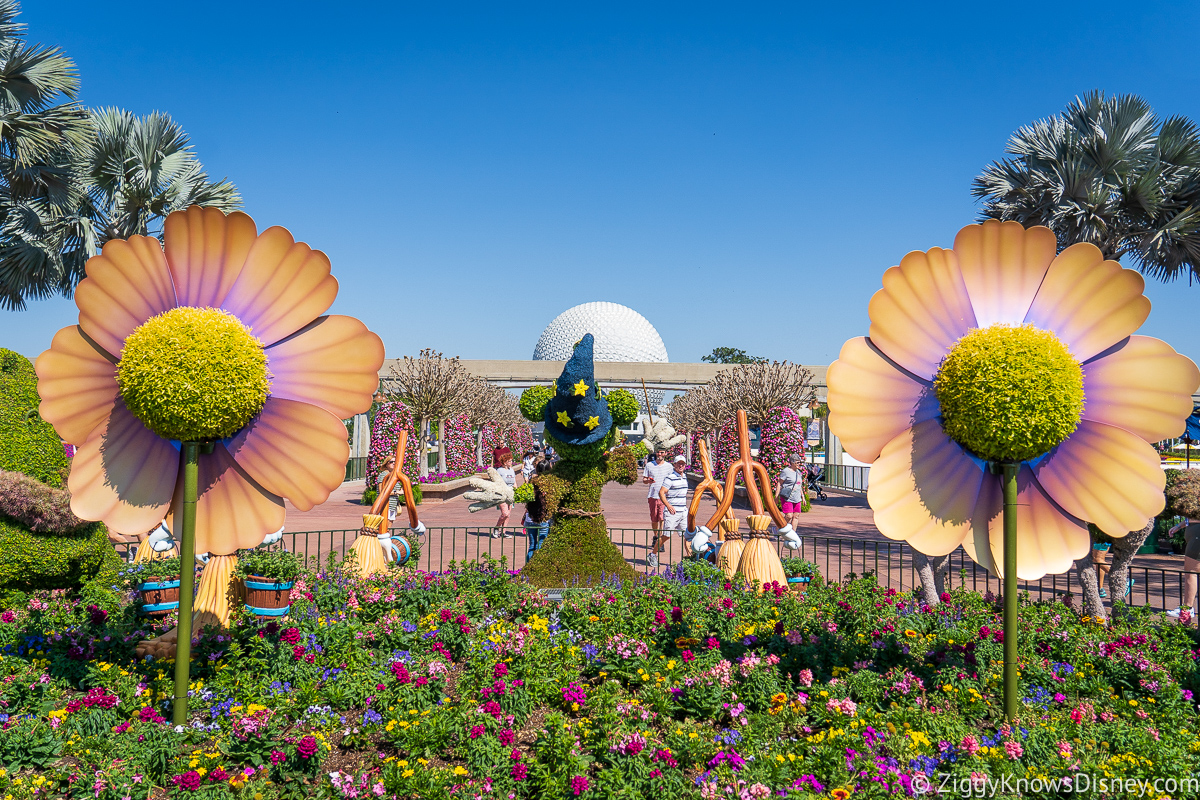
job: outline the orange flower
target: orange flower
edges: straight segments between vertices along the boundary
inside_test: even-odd
[[[83,519],[102,520],[114,531],[137,535],[151,530],[182,502],[179,444],[155,433],[127,408],[116,379],[126,341],[147,322],[180,308],[215,309],[243,325],[264,355],[271,383],[259,410],[238,430],[216,442],[212,453],[200,456],[195,550],[223,556],[258,544],[284,524],[284,497],[304,511],[324,501],[343,479],[348,450],[343,420],[370,408],[384,354],[382,341],[355,318],[324,314],[338,294],[328,258],[275,226],[259,234],[249,215],[194,207],[169,214],[164,224],[164,244],[146,235],[111,241],[87,265],[87,276],[75,291],[80,324],[60,330],[37,362],[42,415],[66,441],[78,446],[69,481],[72,511]]]

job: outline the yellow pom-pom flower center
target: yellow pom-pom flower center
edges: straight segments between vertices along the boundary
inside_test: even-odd
[[[117,371],[117,381],[126,407],[153,432],[167,439],[186,441],[208,441],[221,439],[236,433],[262,411],[271,385],[262,343],[232,314],[213,308],[179,307],[150,318],[127,337]]]
[[[999,324],[970,331],[957,342],[943,360],[934,381],[934,389],[941,407],[943,428],[948,436],[974,455],[989,461],[1026,461],[1042,455],[1066,439],[1078,426],[1084,406],[1083,370],[1067,348],[1054,334],[1029,325],[1014,326]]]

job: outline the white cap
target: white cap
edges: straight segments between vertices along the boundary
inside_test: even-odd
[[[687,459],[684,455],[679,455],[674,458],[674,462],[679,463],[677,462],[681,462],[686,463]]]

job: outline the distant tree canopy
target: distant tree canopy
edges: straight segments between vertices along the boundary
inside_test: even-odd
[[[1096,245],[1108,260],[1128,257],[1141,272],[1165,281],[1185,276],[1200,277],[1200,129],[1188,118],[1177,116],[1160,121],[1146,101],[1135,95],[1106,96],[1097,90],[1073,101],[1062,113],[1020,128],[1010,137],[1006,150],[1011,157],[990,164],[974,181],[973,194],[984,201],[982,217],[1016,221],[1026,226],[1044,225],[1056,233],[1059,249],[1084,241]]]
[[[745,350],[729,347],[717,347],[708,355],[702,356],[701,360],[708,363],[727,364],[745,364],[764,363],[768,360],[762,357],[747,355]]]
[[[209,181],[183,129],[167,115],[155,112],[141,118],[117,109],[90,110],[75,102],[81,82],[74,62],[59,49],[26,42],[17,0],[0,0],[0,291],[0,309],[23,310],[28,299],[43,299],[55,295],[70,296],[85,273],[86,259],[98,253],[108,239],[140,234],[159,235],[163,218],[171,212],[196,203],[231,211],[241,206],[237,190],[227,181]]]

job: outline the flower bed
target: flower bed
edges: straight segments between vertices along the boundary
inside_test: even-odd
[[[432,473],[424,477],[418,479],[421,484],[435,484],[444,483],[469,477],[475,475],[476,471],[466,472],[462,472],[452,470],[442,473]]]
[[[297,577],[289,617],[277,623],[238,619],[230,631],[201,635],[194,651],[191,724],[178,730],[168,725],[172,665],[133,661],[133,644],[153,627],[126,607],[106,611],[60,593],[35,595],[25,607],[0,614],[0,796],[130,798],[161,796],[233,797],[570,798],[890,797],[914,795],[930,783],[963,788],[1007,780],[1011,795],[1023,781],[1179,779],[1200,769],[1195,633],[1175,625],[1160,626],[1139,610],[1111,629],[1080,618],[1060,602],[1022,606],[1020,723],[1008,728],[1000,719],[1001,611],[995,600],[957,590],[934,609],[865,578],[830,586],[815,578],[803,597],[776,586],[759,596],[696,562],[645,582],[572,591],[559,606],[492,562],[441,575],[398,570],[363,582],[333,566]],[[1044,784],[1025,784],[1025,796],[1050,796]],[[1159,788],[1146,796],[1188,796]]]

